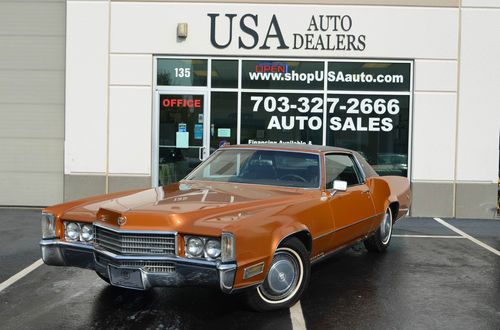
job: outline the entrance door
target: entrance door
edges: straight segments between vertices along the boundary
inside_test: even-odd
[[[204,125],[204,119],[207,113],[206,97],[206,93],[189,91],[185,92],[176,92],[162,92],[157,94],[158,110],[157,116],[159,117],[157,131],[157,150],[156,167],[157,171],[153,177],[154,185],[165,185],[176,182],[182,179],[191,171],[203,160],[208,156],[207,129]]]

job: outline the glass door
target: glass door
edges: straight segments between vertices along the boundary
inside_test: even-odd
[[[204,125],[204,120],[207,113],[207,94],[203,92],[192,92],[194,91],[180,92],[177,91],[173,92],[159,92],[157,95],[158,109],[157,146],[156,165],[157,171],[153,178],[154,185],[165,185],[176,182],[182,179],[191,171],[203,160],[208,156],[207,129]]]

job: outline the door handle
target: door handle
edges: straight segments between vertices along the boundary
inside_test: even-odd
[[[203,161],[203,150],[206,148],[203,146],[199,148],[199,160],[202,161]]]
[[[370,192],[370,191],[368,188],[367,190],[363,190],[362,193],[365,194],[371,193]]]

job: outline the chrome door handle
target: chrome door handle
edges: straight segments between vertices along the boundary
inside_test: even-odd
[[[203,150],[206,148],[203,146],[199,148],[199,160],[202,161],[203,161]]]
[[[361,192],[364,194],[366,194],[370,193],[370,190],[368,189]]]

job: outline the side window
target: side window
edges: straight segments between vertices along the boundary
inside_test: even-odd
[[[326,177],[326,189],[333,189],[333,180],[339,180],[346,181],[348,186],[356,185],[360,183],[360,179],[352,159],[349,155],[336,154],[325,155]]]

